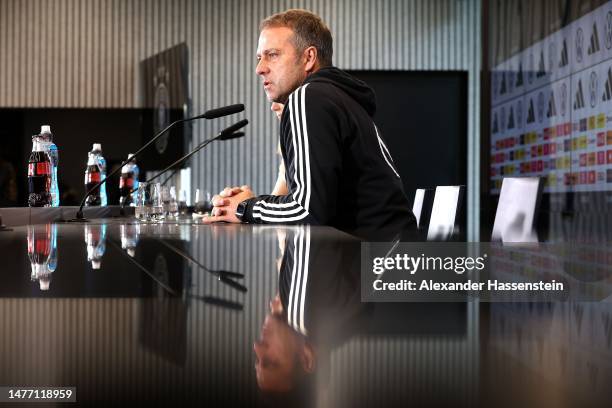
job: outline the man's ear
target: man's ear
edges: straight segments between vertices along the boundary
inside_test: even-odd
[[[312,346],[312,345],[306,342],[303,346],[300,355],[300,360],[303,368],[305,372],[309,374],[313,373],[316,367],[316,356],[315,351]]]
[[[317,69],[319,64],[318,61],[318,55],[316,47],[310,46],[305,49],[303,55],[305,59],[305,71],[309,74],[313,72]]]

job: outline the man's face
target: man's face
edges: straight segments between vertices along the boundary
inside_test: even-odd
[[[276,102],[273,102],[271,105],[271,109],[276,115],[278,120],[281,120],[282,114],[284,107],[284,105],[280,103]]]
[[[257,382],[261,390],[268,391],[289,391],[293,386],[298,369],[297,360],[299,353],[299,343],[297,334],[289,327],[279,314],[268,314],[263,325],[260,339],[254,343],[254,349],[256,356],[256,366],[255,364]]]
[[[284,27],[276,27],[272,28],[267,28],[261,31],[258,44],[257,55],[258,63],[256,69],[256,73],[261,77],[266,95],[271,102],[286,103],[289,95],[303,83],[307,76],[305,65],[305,60],[302,55],[298,55],[297,51],[292,42],[293,32],[290,28]]]

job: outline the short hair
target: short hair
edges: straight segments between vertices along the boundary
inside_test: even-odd
[[[302,9],[290,9],[284,12],[278,13],[268,17],[261,22],[260,27],[260,31],[267,28],[284,27],[290,28],[294,33],[293,38],[293,42],[298,52],[303,52],[308,46],[314,46],[317,50],[318,58],[322,67],[331,66],[333,53],[333,41],[331,31],[320,17],[310,11]]]

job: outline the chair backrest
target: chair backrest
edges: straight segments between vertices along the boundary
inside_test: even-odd
[[[535,221],[542,191],[543,183],[539,177],[523,177],[519,178],[511,177],[507,177],[503,179],[491,237],[493,241],[512,242],[537,242],[537,236],[534,231]]]
[[[422,230],[427,228],[429,223],[433,202],[434,194],[434,190],[430,189],[416,189],[415,196],[413,204],[412,211],[416,219],[417,227]]]
[[[435,191],[430,220],[428,228],[427,237],[427,241],[443,241],[451,239],[457,231],[456,226],[463,200],[465,186],[438,186]]]

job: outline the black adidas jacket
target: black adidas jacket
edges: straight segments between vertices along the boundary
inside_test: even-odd
[[[362,236],[369,236],[379,231],[397,231],[409,229],[415,225],[414,218],[403,190],[401,180],[388,150],[372,119],[376,109],[374,92],[365,83],[334,67],[326,67],[309,76],[302,85],[290,95],[281,119],[281,149],[286,168],[286,181],[290,193],[286,196],[263,195],[247,200],[243,221],[255,223],[310,224],[329,225],[350,233]]]
[[[331,344],[339,342],[352,333],[354,323],[369,306],[361,302],[360,277],[361,244],[359,240],[344,234],[319,234],[310,230],[310,226],[301,226],[287,235],[285,249],[279,275],[279,294],[286,316],[288,325],[314,342],[326,342]]]

